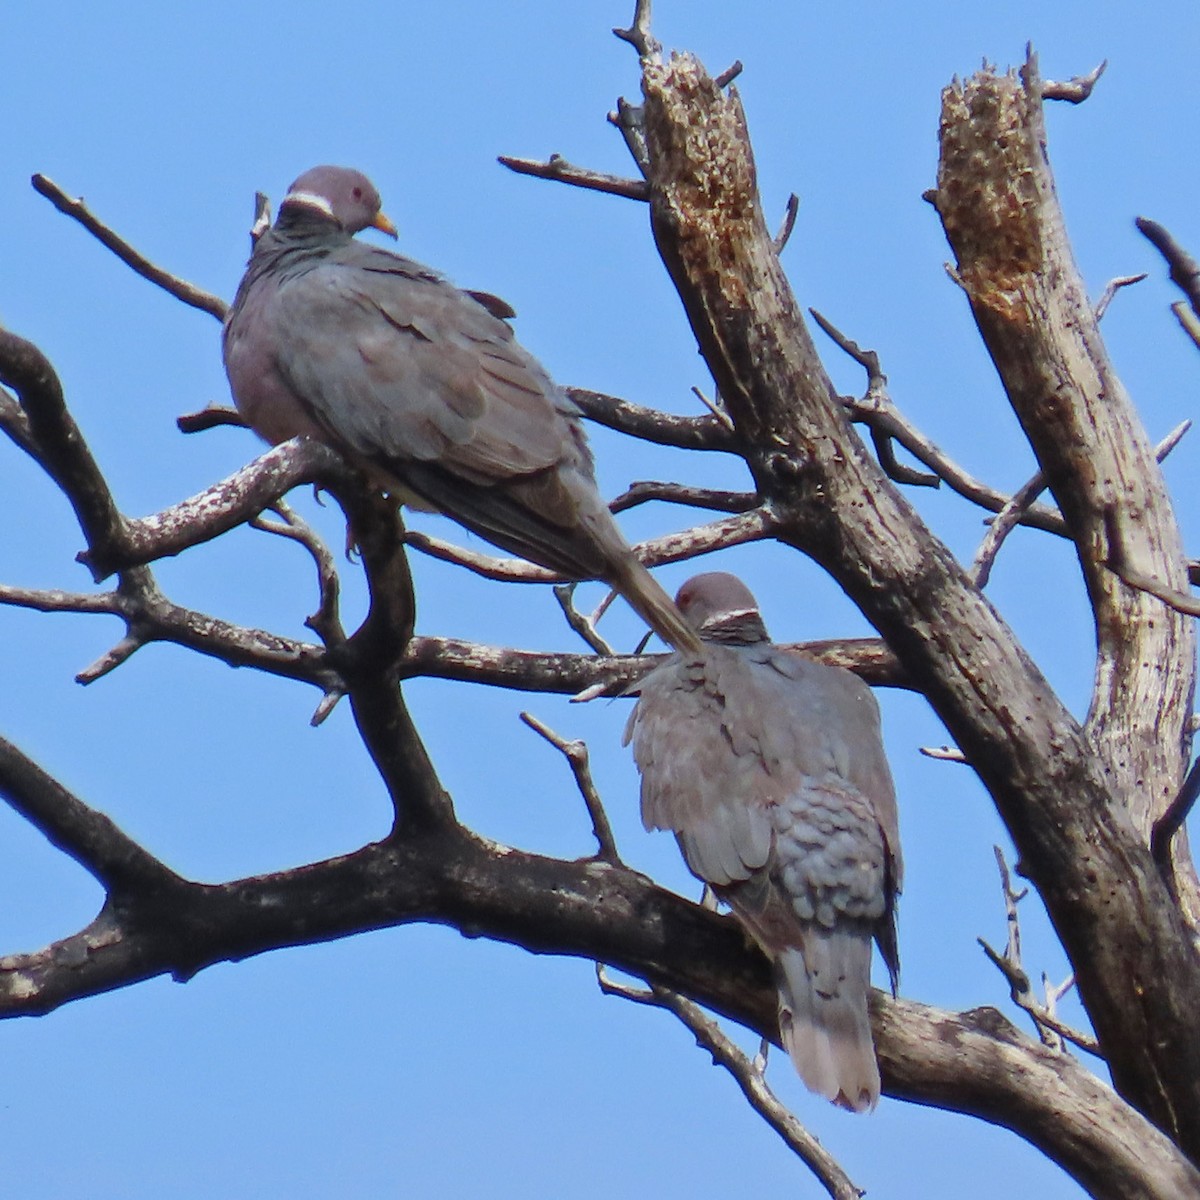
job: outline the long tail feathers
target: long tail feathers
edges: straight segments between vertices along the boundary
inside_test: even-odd
[[[608,582],[621,593],[635,610],[659,636],[681,652],[698,655],[702,653],[702,645],[696,632],[686,621],[673,601],[644,566],[630,554],[621,558],[614,566],[614,573]]]
[[[783,1043],[804,1083],[814,1092],[857,1113],[874,1109],[880,1094],[880,1079],[867,1010],[871,948],[869,934],[849,929],[826,930],[815,925],[806,932],[804,948],[788,947],[777,958],[777,980],[780,992],[780,1026]]]

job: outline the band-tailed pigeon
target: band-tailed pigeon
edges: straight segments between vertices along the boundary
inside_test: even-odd
[[[874,1108],[880,1094],[880,1080],[867,1010],[872,936],[878,943],[895,991],[898,969],[895,917],[902,872],[895,795],[881,740],[879,709],[868,687],[848,671],[810,660],[771,644],[751,591],[733,575],[709,572],[685,582],[675,600],[707,645],[702,659],[676,653],[631,689],[641,693],[626,730],[641,777],[641,808],[646,828],[673,830],[690,870],[715,890],[773,962],[779,993],[779,1022],[783,1043],[808,1088],[855,1112]]]
[[[666,594],[633,554],[598,492],[578,409],[516,340],[504,318],[513,312],[493,296],[459,290],[435,272],[408,259],[353,239],[354,234],[370,226],[396,236],[374,186],[358,171],[322,165],[303,174],[289,189],[274,225],[259,238],[227,319],[223,339],[225,366],[238,409],[251,427],[270,443],[305,434],[330,444],[397,498],[441,511],[497,545],[572,579],[601,579],[620,591],[661,637],[678,647],[698,651],[696,636]]]

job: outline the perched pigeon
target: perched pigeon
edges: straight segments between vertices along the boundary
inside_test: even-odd
[[[306,172],[289,188],[273,227],[259,238],[225,325],[224,361],[237,407],[250,426],[271,443],[305,434],[329,444],[398,498],[445,513],[497,545],[572,579],[601,579],[621,592],[645,620],[669,643],[695,653],[700,644],[665,592],[634,556],[598,492],[578,409],[516,340],[504,318],[513,312],[495,297],[460,290],[421,264],[352,238],[368,226],[396,236],[373,185],[358,171],[324,165]]]
[[[877,939],[895,991],[898,967],[894,910],[902,873],[895,796],[881,740],[879,710],[869,689],[851,672],[811,661],[770,643],[753,594],[733,575],[709,572],[685,582],[675,600],[707,644],[703,658],[676,654],[634,686],[641,696],[625,731],[641,775],[641,808],[645,827],[674,831],[690,871],[711,885],[773,962],[779,993],[779,1024],[784,1045],[808,1088],[855,1112],[874,1108],[880,1094],[880,1080],[867,1010],[872,937]]]

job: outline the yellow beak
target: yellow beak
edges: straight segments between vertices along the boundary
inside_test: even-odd
[[[376,229],[395,239],[398,239],[398,230],[394,223],[382,211],[376,214],[371,224]]]

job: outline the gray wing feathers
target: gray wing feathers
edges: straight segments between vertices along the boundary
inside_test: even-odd
[[[730,652],[709,646],[705,665],[673,659],[644,679],[640,685],[641,698],[627,725],[626,742],[632,741],[635,760],[642,775],[641,795],[643,824],[649,829],[668,829],[675,832],[690,869],[705,881],[719,885],[745,879],[767,862],[772,846],[771,821],[764,807],[746,803],[745,796],[755,793],[762,764],[741,732],[744,721],[729,722],[725,696],[710,684],[718,660],[723,660]],[[729,752],[732,743],[741,742],[742,752]]]
[[[573,415],[570,405],[537,364],[515,341],[510,328],[463,292],[432,276],[373,270],[345,271],[345,261],[337,258],[280,283],[277,334],[281,372],[314,409],[314,415],[340,441],[361,454],[384,462],[389,455],[439,464],[478,484],[542,471],[586,454],[579,440],[568,443],[554,414]]]

